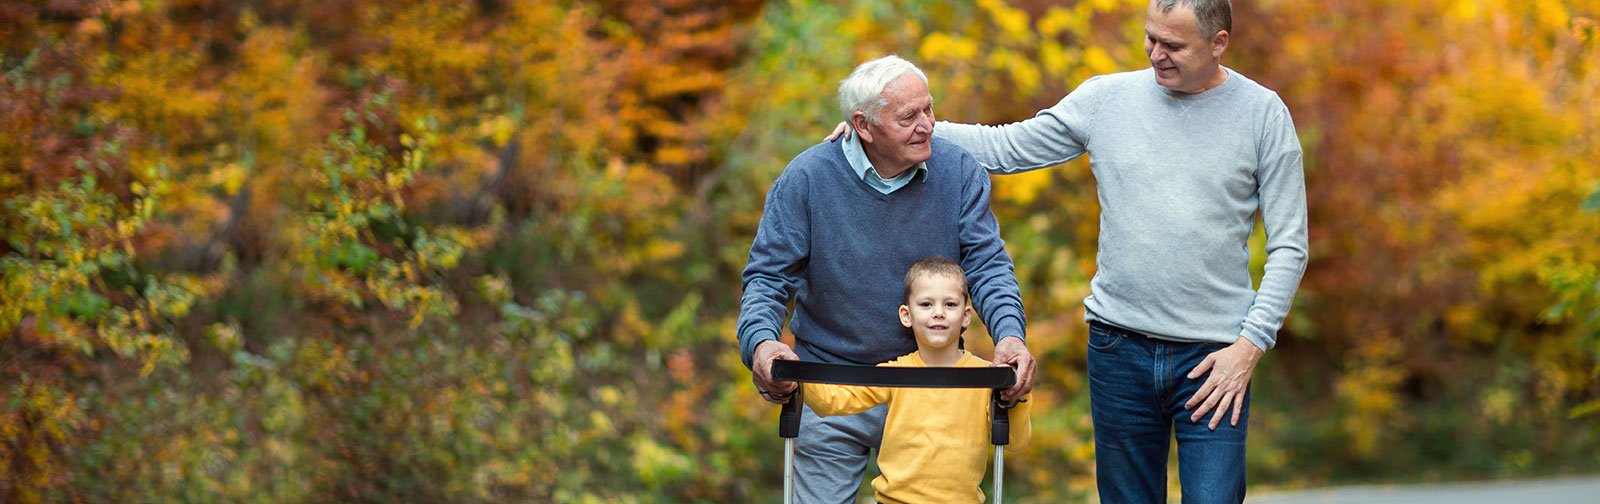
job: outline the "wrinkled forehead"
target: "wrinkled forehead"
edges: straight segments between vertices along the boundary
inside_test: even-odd
[[[908,73],[897,78],[886,85],[882,94],[888,101],[888,106],[892,108],[920,108],[929,104],[932,100],[928,86],[917,75]]]

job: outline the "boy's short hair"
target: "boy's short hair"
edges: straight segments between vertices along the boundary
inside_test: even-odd
[[[967,289],[963,268],[954,261],[942,256],[932,256],[920,260],[909,267],[904,279],[904,289],[903,302],[909,305],[914,281],[918,278],[937,275],[945,275],[961,280],[961,289],[964,293]]]

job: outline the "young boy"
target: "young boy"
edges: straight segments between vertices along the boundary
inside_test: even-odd
[[[983,502],[985,498],[980,488],[990,451],[989,390],[870,387],[804,383],[804,402],[821,416],[856,414],[883,403],[889,404],[878,459],[880,474],[873,482],[877,500],[884,503],[926,503]],[[958,342],[972,315],[967,303],[967,287],[961,266],[945,257],[930,257],[913,264],[905,275],[905,302],[898,310],[901,323],[913,330],[918,350],[879,366],[902,367],[987,367],[991,363],[961,350]],[[1010,409],[1010,453],[1027,444],[1031,433],[1028,401]]]

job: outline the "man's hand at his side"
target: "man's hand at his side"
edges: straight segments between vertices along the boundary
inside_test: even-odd
[[[1003,338],[996,344],[994,354],[995,363],[1012,367],[1017,371],[1018,382],[1011,388],[1002,393],[1002,399],[1009,401],[1015,401],[1030,393],[1035,381],[1036,363],[1020,337],[1009,336]]]
[[[776,404],[788,403],[798,385],[794,382],[774,380],[771,375],[772,362],[777,359],[792,360],[798,360],[798,356],[794,353],[790,347],[777,340],[768,340],[757,345],[752,361],[752,380],[761,396],[769,402]]]
[[[1186,376],[1191,380],[1210,372],[1205,381],[1190,400],[1185,403],[1185,408],[1194,410],[1189,420],[1196,421],[1215,409],[1208,427],[1214,430],[1231,407],[1232,411],[1230,425],[1237,426],[1254,367],[1265,352],[1241,336],[1234,344],[1210,354]]]

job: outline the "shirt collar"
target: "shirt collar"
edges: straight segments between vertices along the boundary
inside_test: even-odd
[[[851,128],[841,143],[841,148],[848,162],[855,173],[864,180],[872,181],[869,177],[879,177],[879,174],[866,155],[862,145],[859,140],[859,135]],[[891,180],[912,176],[921,175],[921,179],[926,182],[927,162],[919,162],[910,169]]]

